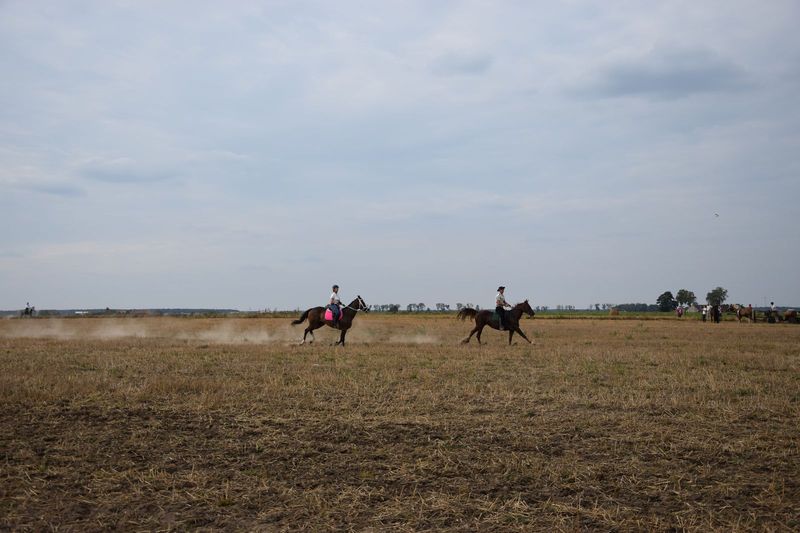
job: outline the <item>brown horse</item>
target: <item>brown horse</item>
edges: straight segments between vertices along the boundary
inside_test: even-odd
[[[481,336],[483,329],[487,325],[493,329],[499,329],[499,320],[494,310],[485,310],[479,311],[469,308],[460,310],[458,317],[463,320],[468,317],[474,318],[476,325],[470,333],[468,337],[461,342],[464,343],[469,343],[472,335],[477,333],[476,337],[479,344],[481,344]],[[509,332],[509,345],[511,344],[514,333],[518,333],[526,340],[530,343],[532,342],[522,331],[519,326],[519,320],[524,312],[531,318],[536,314],[526,299],[524,302],[516,304],[505,316],[505,325]]]
[[[755,321],[754,313],[752,307],[745,307],[738,304],[733,304],[728,310],[735,313],[740,324],[743,318],[747,318],[751,322]]]
[[[345,345],[345,337],[347,332],[352,325],[354,319],[358,311],[368,311],[368,307],[360,295],[348,305],[342,307],[337,329],[341,330],[340,339],[334,345]],[[310,333],[312,337],[311,342],[315,341],[313,331],[325,325],[330,327],[334,327],[333,321],[324,319],[325,307],[319,306],[306,310],[299,319],[292,321],[292,325],[296,325],[301,323],[308,319],[310,325],[305,329],[302,344],[306,343],[306,336]]]

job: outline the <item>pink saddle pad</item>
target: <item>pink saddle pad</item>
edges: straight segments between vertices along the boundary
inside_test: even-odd
[[[326,309],[325,312],[324,319],[327,321],[332,321],[334,320],[333,311],[330,309]]]

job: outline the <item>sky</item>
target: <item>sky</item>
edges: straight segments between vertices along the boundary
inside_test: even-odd
[[[40,309],[188,307],[295,310],[325,303],[335,282],[346,302],[360,294],[368,304],[463,303],[492,306],[498,284],[505,285],[508,301],[551,306],[655,301],[663,291],[692,290],[702,302],[714,287],[725,287],[729,303],[800,305],[798,207],[800,196],[800,4],[794,0],[624,1],[257,1],[0,1],[0,309],[19,309],[28,302]]]

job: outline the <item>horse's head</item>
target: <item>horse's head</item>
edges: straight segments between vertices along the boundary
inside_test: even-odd
[[[356,302],[356,309],[361,310],[365,312],[369,312],[369,306],[368,306],[360,295],[357,295]]]
[[[521,306],[521,310],[525,313],[531,318],[536,314],[530,305],[529,301],[526,299],[522,304],[518,304]]]

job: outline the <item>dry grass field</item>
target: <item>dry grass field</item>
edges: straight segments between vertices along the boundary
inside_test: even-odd
[[[693,530],[800,530],[800,327],[788,325],[621,320],[523,320],[523,328],[536,343],[507,346],[499,332],[485,331],[485,346],[459,344],[471,325],[448,318],[359,315],[345,348],[332,348],[333,330],[320,331],[316,345],[296,346],[303,329],[289,326],[289,319],[185,319],[173,318],[0,320],[0,530],[190,529],[410,531]]]

